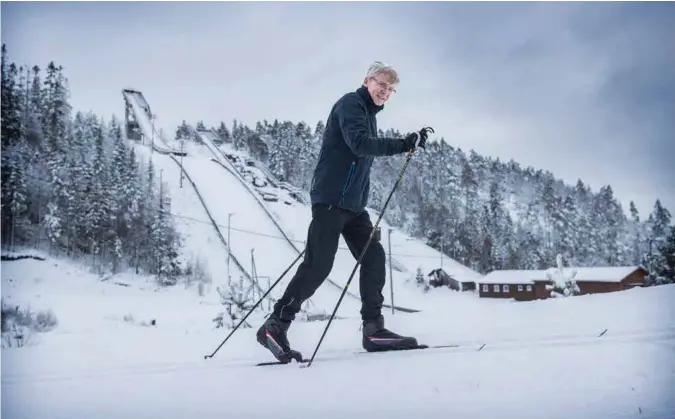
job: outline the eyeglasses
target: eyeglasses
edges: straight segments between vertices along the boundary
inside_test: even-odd
[[[373,77],[369,78],[374,81],[379,87],[386,90],[390,93],[396,93],[396,90],[392,87],[390,87],[387,83],[380,81]]]

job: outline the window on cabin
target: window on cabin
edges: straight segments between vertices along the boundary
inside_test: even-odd
[[[503,292],[505,293],[509,292],[509,285],[503,285]]]
[[[532,287],[531,285],[528,285],[527,284],[526,289],[528,292],[532,291]]]
[[[521,292],[523,291],[523,285],[518,285],[518,291]]]
[[[482,287],[483,292],[488,292],[489,290],[489,286],[486,284],[485,283]]]
[[[493,290],[494,288],[494,292],[499,292],[500,288],[499,285],[495,284],[497,285],[494,285]]]

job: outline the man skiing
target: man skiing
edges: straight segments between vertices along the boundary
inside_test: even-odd
[[[369,68],[361,86],[357,90],[343,95],[333,106],[327,119],[320,152],[311,185],[312,220],[308,230],[305,257],[280,300],[276,302],[273,312],[257,332],[257,340],[281,362],[288,362],[299,357],[299,353],[292,350],[287,338],[287,331],[304,301],[310,298],[327,277],[332,269],[341,234],[353,255],[357,259],[370,236],[373,226],[366,210],[370,186],[370,171],[374,156],[388,156],[411,151],[416,147],[424,147],[428,136],[426,129],[408,135],[403,139],[378,138],[376,115],[390,98],[399,82],[398,74],[392,67],[376,61]],[[409,348],[418,345],[415,338],[398,335],[386,329],[381,311],[384,299],[382,292],[386,277],[384,248],[378,240],[372,240],[363,258],[360,269],[360,285],[363,346],[368,352]]]

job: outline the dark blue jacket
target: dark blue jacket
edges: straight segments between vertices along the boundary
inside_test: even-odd
[[[333,106],[327,120],[317,164],[315,168],[311,186],[310,195],[312,204],[327,204],[358,213],[364,211],[367,205],[370,187],[370,172],[374,156],[386,156],[404,152],[404,142],[400,139],[378,138],[376,115],[384,106],[376,106],[366,88],[363,86],[355,91],[344,95]]]

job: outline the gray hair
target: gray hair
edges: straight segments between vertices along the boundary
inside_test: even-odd
[[[398,84],[400,80],[397,72],[392,66],[387,64],[380,61],[376,61],[371,64],[367,71],[367,78],[375,77],[381,74],[385,74],[389,76],[394,84]]]

